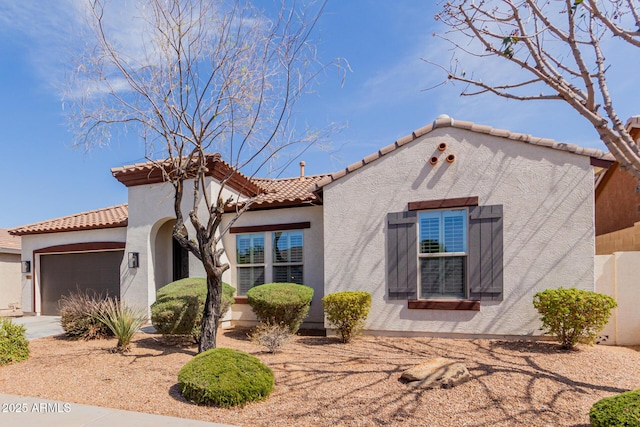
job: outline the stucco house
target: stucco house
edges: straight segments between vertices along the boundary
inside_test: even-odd
[[[21,256],[20,237],[10,235],[7,229],[0,229],[0,316],[17,316],[22,315],[21,306]]]
[[[600,172],[596,177],[595,202],[596,251],[598,255],[624,251],[640,251],[640,182],[635,176],[621,168],[617,161],[611,167]],[[640,143],[640,116],[634,116],[627,120],[626,128],[636,143]]]
[[[604,152],[442,117],[336,173],[280,179],[250,179],[237,171],[224,191],[241,201],[256,196],[255,202],[232,226],[229,222],[237,205],[228,206],[222,242],[231,267],[223,279],[238,290],[229,322],[243,326],[255,320],[243,296],[251,286],[276,281],[293,281],[314,287],[315,293],[306,327],[325,327],[320,299],[326,294],[346,290],[366,290],[374,295],[366,330],[370,333],[511,336],[540,334],[538,316],[531,304],[534,292],[559,286],[594,290],[594,174],[611,165],[614,159]],[[11,233],[22,236],[22,259],[32,261],[33,273],[22,276],[24,311],[47,314],[56,312],[55,301],[64,292],[77,287],[89,287],[120,295],[128,303],[149,306],[155,299],[155,290],[177,278],[204,276],[200,263],[174,243],[170,233],[174,222],[172,188],[153,163],[146,163],[111,169],[115,178],[128,187],[128,204],[16,228]],[[234,171],[216,155],[210,155],[207,191],[213,194],[219,187],[218,179]]]

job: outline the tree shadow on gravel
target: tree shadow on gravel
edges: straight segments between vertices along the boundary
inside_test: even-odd
[[[148,337],[146,338],[138,339],[132,342],[132,343],[136,348],[150,350],[150,352],[143,354],[138,354],[124,353],[123,357],[130,357],[135,359],[142,358],[164,356],[177,353],[185,354],[193,356],[197,355],[197,349],[194,349],[192,344],[188,347],[183,345],[169,342],[163,337]]]
[[[573,427],[588,426],[580,419],[586,419],[590,406],[603,397],[628,390],[608,380],[602,382],[580,373],[579,365],[572,369],[556,371],[557,362],[570,355],[579,356],[579,352],[568,352],[551,342],[524,342],[480,340],[408,339],[398,340],[383,338],[357,340],[345,345],[331,338],[303,338],[295,340],[300,346],[287,350],[291,357],[286,361],[273,360],[269,364],[278,374],[279,398],[308,402],[299,407],[292,417],[302,423],[310,419],[323,419],[329,424],[355,424],[359,422],[341,413],[353,414],[352,407],[358,406],[358,419],[365,423],[382,424],[411,423],[426,415],[424,408],[448,409],[442,402],[448,402],[454,407],[465,408],[451,413],[452,426],[464,419],[465,425],[480,427],[499,425],[566,425],[573,420]],[[438,356],[451,358],[462,362],[471,372],[473,379],[452,389],[421,390],[407,387],[399,379],[402,372],[412,366]],[[322,403],[313,403],[313,394],[304,391],[316,389],[327,390]]]
[[[557,342],[545,341],[528,341],[523,340],[519,341],[491,341],[491,347],[495,349],[500,349],[522,353],[553,354],[561,355],[579,351],[579,349],[572,349],[570,350],[564,349]]]
[[[228,329],[220,330],[218,332],[219,336],[221,334],[225,337],[231,339],[241,341],[250,341],[248,335],[252,329],[243,327],[236,327]]]

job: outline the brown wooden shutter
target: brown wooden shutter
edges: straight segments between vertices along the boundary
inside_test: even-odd
[[[390,213],[387,214],[387,271],[388,299],[417,299],[417,213],[414,211],[402,211],[404,212]]]
[[[469,295],[471,299],[482,300],[496,300],[501,301],[503,297],[503,205],[493,205],[491,206],[476,206],[469,209],[468,261],[469,265]]]

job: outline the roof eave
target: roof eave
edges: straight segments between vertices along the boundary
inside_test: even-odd
[[[126,220],[121,222],[112,224],[99,225],[85,226],[62,228],[57,228],[42,230],[29,230],[21,231],[20,228],[9,230],[9,233],[16,236],[35,235],[79,231],[96,230],[116,228],[124,228],[128,226],[128,220]]]

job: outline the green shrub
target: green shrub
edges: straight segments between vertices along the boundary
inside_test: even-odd
[[[549,289],[535,294],[533,305],[542,316],[543,330],[555,336],[564,349],[572,349],[578,342],[592,344],[597,338],[599,333],[604,327],[610,318],[611,310],[617,306],[614,299],[606,295],[584,290],[558,288],[560,289]]]
[[[3,365],[24,360],[29,357],[29,345],[25,335],[26,330],[23,325],[15,324],[9,319],[0,318],[0,366]]]
[[[105,324],[118,339],[116,351],[123,353],[130,351],[130,343],[134,334],[138,332],[142,326],[146,323],[147,319],[146,309],[130,307],[115,299],[108,298],[102,308],[96,315],[96,319]]]
[[[151,307],[151,321],[157,331],[164,335],[190,336],[197,341],[200,335],[201,324],[207,292],[206,278],[187,278],[170,283],[158,290],[156,300]],[[235,289],[224,282],[221,303],[221,317],[226,313],[233,303]]]
[[[62,296],[60,303],[60,314],[62,327],[67,337],[74,339],[81,339],[85,340],[100,339],[113,336],[113,334],[106,325],[101,322],[95,317],[104,306],[106,298],[99,294],[91,290],[81,291],[79,290],[68,295]]]
[[[197,404],[213,405],[223,407],[242,405],[252,401],[263,400],[273,391],[274,377],[272,370],[255,357],[240,351],[223,348],[216,348],[201,353],[185,364],[178,374],[178,381],[182,395],[188,400]]]
[[[286,325],[260,323],[252,332],[249,336],[250,340],[256,344],[266,347],[270,353],[275,353],[281,350],[290,339],[292,335],[289,329]]]
[[[304,318],[307,316],[314,293],[313,289],[307,286],[290,283],[271,283],[251,288],[247,293],[247,300],[253,311],[262,323],[270,325],[286,325],[291,333],[295,334],[298,330]]]
[[[370,293],[362,291],[345,291],[326,295],[322,300],[323,307],[328,321],[334,325],[343,343],[348,342],[361,331],[365,324],[366,319],[369,313],[372,297]]]
[[[589,415],[591,426],[596,427],[640,427],[640,390],[634,390],[603,399],[595,403],[591,409]]]

